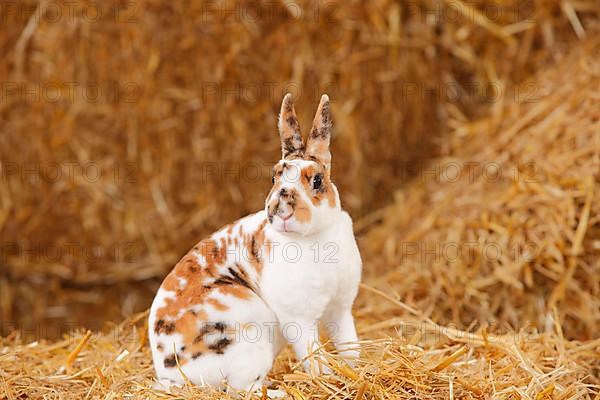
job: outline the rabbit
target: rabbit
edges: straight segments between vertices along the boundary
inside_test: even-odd
[[[361,276],[362,263],[349,214],[341,209],[339,193],[331,178],[331,155],[329,149],[332,125],[328,95],[322,95],[306,144],[301,134],[292,96],[288,93],[283,99],[278,124],[283,158],[273,167],[273,185],[266,198],[264,209],[224,227],[196,245],[178,262],[162,283],[151,306],[149,317],[149,341],[158,382],[167,387],[191,382],[196,385],[209,385],[220,390],[252,391],[263,385],[277,355],[288,342],[306,371],[317,374],[329,372],[310,365],[308,355],[320,346],[318,326],[326,326],[337,351],[350,363],[359,356],[358,340],[351,309],[357,293]]]

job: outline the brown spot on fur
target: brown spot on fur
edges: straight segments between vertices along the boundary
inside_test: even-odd
[[[198,357],[207,351],[210,350],[218,354],[222,354],[227,346],[234,342],[229,337],[225,336],[231,332],[225,329],[227,328],[226,323],[218,321],[220,322],[204,322],[197,335],[193,340],[193,345],[197,347],[202,346],[204,350],[192,352],[192,357],[193,359]],[[211,341],[212,343],[206,344]]]
[[[311,214],[310,209],[303,199],[300,199],[295,209],[294,214],[296,220],[300,223],[306,223],[310,222],[311,218]]]
[[[249,261],[252,267],[259,273],[262,271],[263,265],[262,257],[260,251],[261,248],[263,248],[265,241],[265,236],[264,229],[267,223],[266,219],[261,222],[261,223],[248,239],[245,240],[245,244],[247,247],[247,252],[249,257]]]
[[[223,338],[208,346],[209,349],[214,351],[217,354],[223,354],[225,350],[232,342],[232,340],[228,338]]]
[[[222,333],[225,331],[226,327],[225,323],[220,321],[218,322],[204,322],[199,332],[197,337],[194,340],[194,342],[204,341],[204,336],[212,332],[213,332],[217,331]]]
[[[287,117],[286,121],[289,127],[293,129],[295,131],[298,125],[298,121],[296,117],[292,115],[291,115]]]
[[[254,289],[250,283],[250,280],[247,273],[246,272],[239,263],[235,263],[235,268],[229,267],[228,269],[229,273],[233,276],[236,282],[241,284],[252,290],[254,290]]]
[[[326,129],[313,127],[311,130],[310,135],[309,137],[312,139],[326,139],[329,133]]]
[[[157,343],[157,347],[156,345],[157,350],[161,351],[161,353],[164,349],[164,345],[161,343]]]
[[[167,368],[172,368],[176,366],[177,364],[177,360],[175,355],[173,354],[164,359],[164,366]]]
[[[174,274],[169,274],[165,279],[163,282],[161,287],[165,290],[170,291],[175,291],[178,289],[179,285],[179,280],[178,280],[176,275]]]
[[[184,336],[184,339],[193,336],[196,332],[197,328],[198,317],[191,312],[191,310],[187,310],[181,317],[177,319],[175,323],[176,331]],[[187,344],[185,340],[184,340],[184,344]]]
[[[291,157],[299,157],[303,154],[304,150],[304,146],[301,141],[302,140],[300,135],[292,137],[287,137],[283,140],[282,145],[282,153],[284,159],[288,159]]]
[[[209,290],[201,285],[191,284],[186,286],[182,289],[177,291],[175,296],[165,298],[165,305],[157,310],[156,315],[159,321],[168,318],[172,319],[176,318],[180,311],[183,310],[188,309],[190,306],[200,304],[204,301]]]
[[[179,321],[177,328],[178,333],[182,333],[184,345],[182,349],[187,355],[197,352],[201,352],[206,350],[206,344],[202,342],[196,342],[195,339],[197,336],[199,327],[207,317],[206,313],[202,311],[199,316],[195,316],[190,312],[185,313]]]
[[[172,334],[175,329],[175,325],[171,322],[167,322],[163,319],[160,319],[156,321],[154,330],[156,334]]]
[[[235,263],[236,268],[228,267],[228,271],[229,275],[224,275],[212,283],[215,285],[231,285],[238,284],[246,287],[249,289],[253,290],[253,289],[248,280],[247,274],[243,271],[239,263]]]
[[[244,300],[251,298],[253,292],[247,288],[243,286],[235,284],[236,285],[219,285],[215,287],[221,294],[228,295]]]
[[[225,311],[229,310],[229,306],[226,305],[221,302],[217,299],[213,298],[209,298],[206,302],[215,308],[215,310],[220,311]]]

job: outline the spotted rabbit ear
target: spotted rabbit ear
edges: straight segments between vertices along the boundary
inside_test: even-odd
[[[322,97],[315,116],[312,127],[307,140],[306,156],[315,158],[326,165],[329,165],[331,161],[331,156],[329,148],[331,135],[332,123],[329,104],[329,98],[325,93]]]
[[[295,112],[293,99],[291,94],[287,93],[283,99],[278,124],[278,128],[280,133],[280,137],[282,150],[282,159],[300,157],[303,155],[305,148],[304,142],[300,130],[300,126]]]

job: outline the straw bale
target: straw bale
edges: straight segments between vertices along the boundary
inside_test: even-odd
[[[423,320],[414,323],[411,336],[399,335],[387,328],[388,336],[380,339],[367,339],[368,334],[362,334],[361,357],[356,366],[350,367],[334,354],[322,348],[310,356],[311,363],[328,364],[334,373],[325,376],[315,377],[305,373],[288,348],[280,355],[270,376],[270,388],[284,390],[288,399],[452,399],[456,398],[475,399],[591,399],[598,394],[600,340],[581,342],[564,340],[557,331],[542,333],[522,331],[511,335],[497,336],[484,332],[464,332]],[[62,340],[52,343],[41,341],[22,345],[18,337],[0,338],[0,399],[37,398],[86,399],[90,398],[197,399],[231,398],[223,393],[190,385],[174,389],[169,398],[164,392],[153,390],[153,370],[143,322],[145,313],[104,333],[71,332]],[[358,319],[358,330],[363,333],[371,327],[365,319]],[[248,394],[248,398],[263,399],[261,387],[257,394]],[[396,313],[411,319],[402,308],[396,306]],[[373,303],[387,300],[378,297]]]
[[[540,93],[539,102],[505,102],[494,107],[486,117],[470,122],[455,122],[447,155],[434,161],[407,187],[397,192],[395,202],[380,213],[380,223],[364,236],[362,244],[370,274],[383,290],[391,290],[408,303],[439,323],[453,323],[462,326],[493,324],[498,329],[518,329],[530,324],[545,332],[559,322],[566,337],[584,339],[598,338],[600,331],[600,192],[600,111],[598,100],[600,83],[600,40],[595,38],[573,52],[555,67],[541,73],[534,81]]]
[[[396,172],[403,163],[414,163],[444,150],[449,119],[470,119],[489,107],[490,97],[483,88],[496,81],[508,87],[559,56],[576,38],[596,32],[600,5],[596,0],[527,2],[445,2],[419,0],[402,3],[384,0],[350,3],[327,2],[315,8],[314,2],[300,1],[302,17],[280,7],[253,22],[241,14],[257,2],[223,2],[234,14],[207,12],[204,2],[184,7],[170,2],[146,1],[107,3],[96,18],[87,2],[66,2],[58,19],[47,6],[64,3],[16,2],[18,12],[2,14],[0,74],[9,85],[0,104],[0,156],[6,174],[8,162],[16,165],[17,173],[0,180],[0,232],[3,242],[12,244],[0,262],[1,314],[3,320],[39,321],[50,318],[73,318],[88,324],[106,308],[112,317],[145,308],[158,280],[191,245],[205,234],[242,215],[260,208],[270,183],[268,166],[258,179],[244,179],[241,168],[251,163],[263,167],[277,160],[276,112],[287,83],[300,88],[298,111],[305,126],[322,91],[330,93],[337,127],[333,152],[337,179],[346,208],[356,217],[367,215],[391,201],[393,190],[406,183]],[[447,98],[450,87],[461,88],[460,98]],[[61,179],[53,179],[55,164],[62,168]],[[239,173],[223,178],[226,166]],[[206,175],[207,166],[217,167],[217,174]],[[56,244],[61,255],[44,249]],[[405,96],[408,84],[418,93]],[[96,101],[93,88],[102,90]],[[476,83],[480,89],[468,91]]]

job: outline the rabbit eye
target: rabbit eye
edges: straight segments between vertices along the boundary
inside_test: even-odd
[[[317,174],[313,179],[313,189],[318,190],[322,185],[322,174]]]
[[[272,184],[276,183],[275,182],[275,176],[272,176]]]

